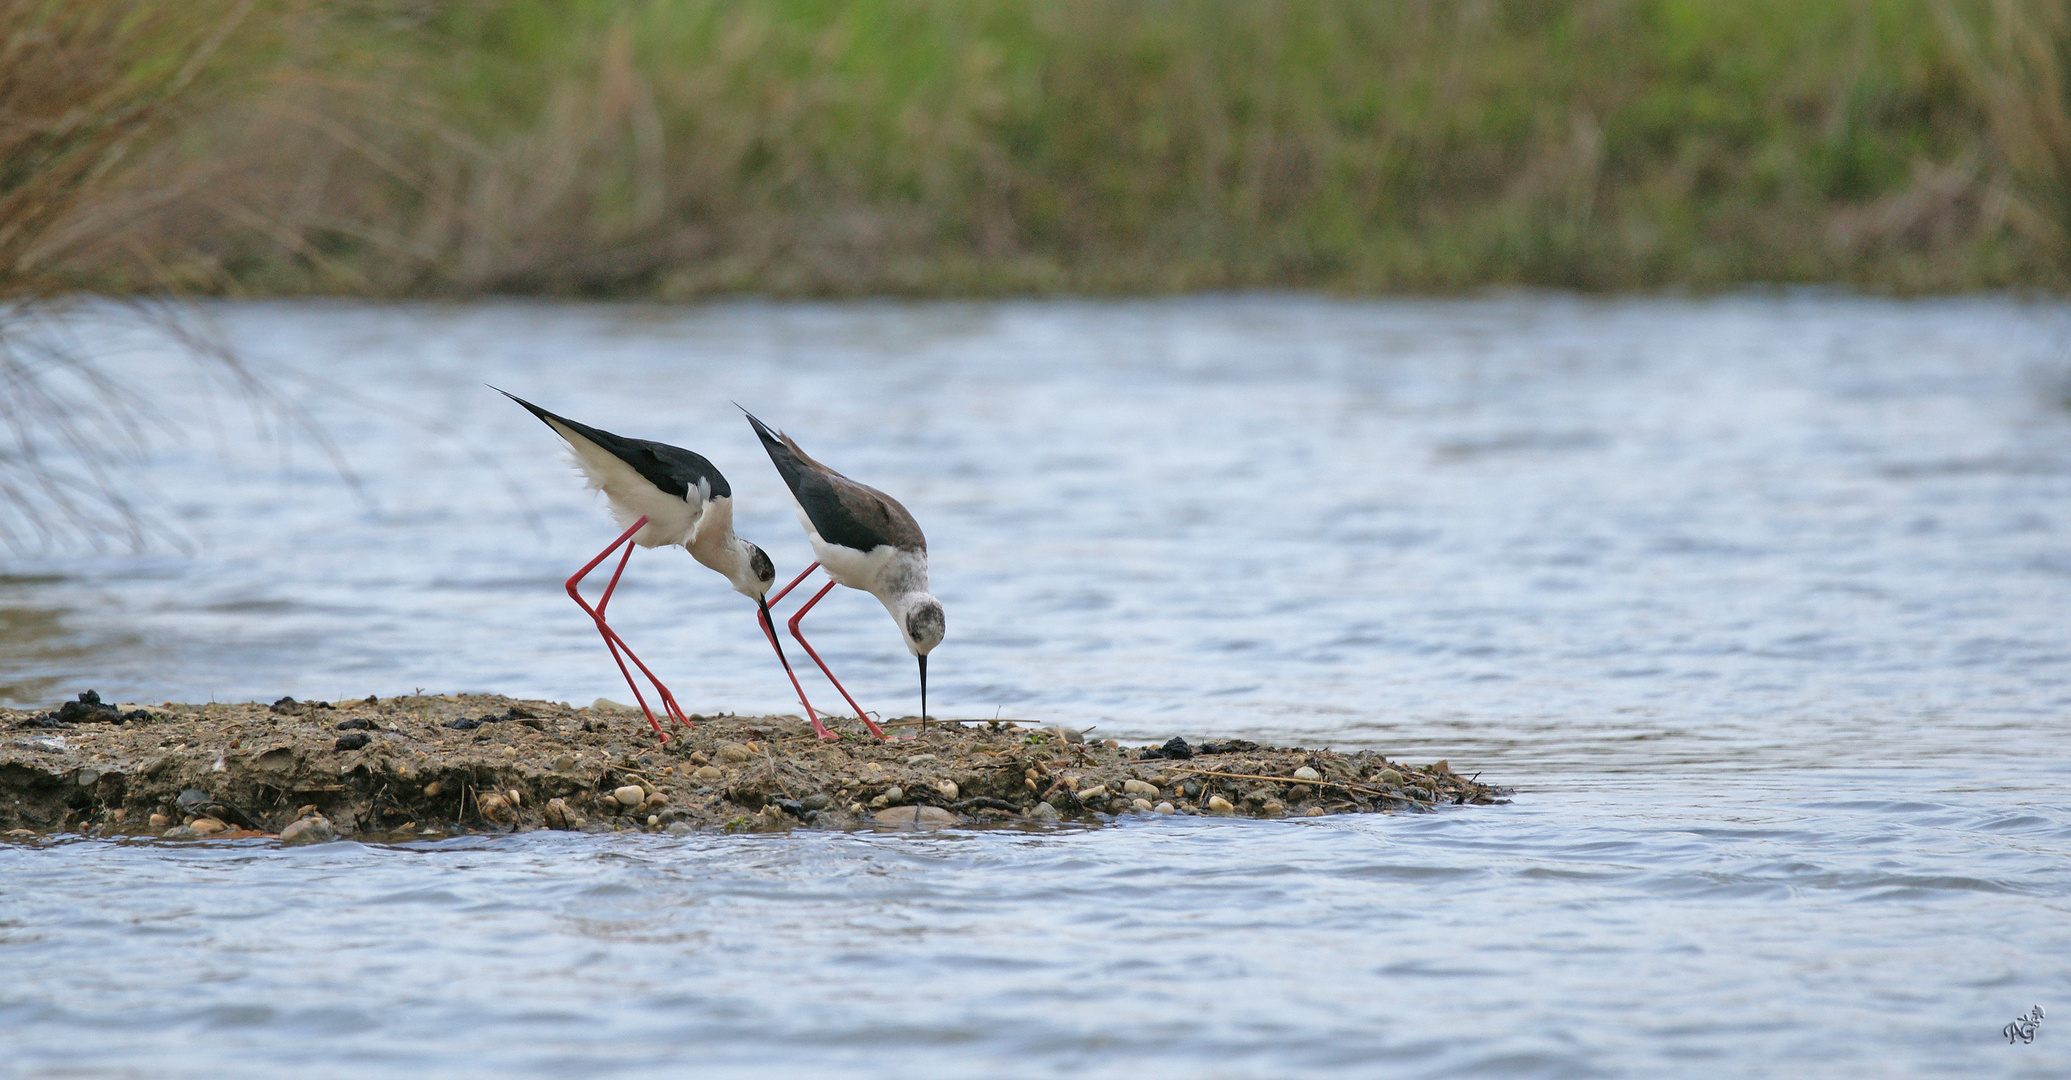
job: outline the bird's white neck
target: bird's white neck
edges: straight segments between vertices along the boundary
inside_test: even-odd
[[[736,590],[751,598],[763,596],[769,585],[757,575],[753,557],[756,549],[735,534],[731,526],[731,498],[721,497],[710,500],[692,535],[683,545],[699,563],[725,576]]]

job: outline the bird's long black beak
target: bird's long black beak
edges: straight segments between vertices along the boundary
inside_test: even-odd
[[[921,720],[924,725],[928,717],[926,701],[927,697],[927,656],[923,654],[918,656],[920,685],[921,686],[922,700]]]
[[[757,600],[760,619],[767,636],[787,673],[792,671],[774,629],[773,620],[764,597],[758,596]]]

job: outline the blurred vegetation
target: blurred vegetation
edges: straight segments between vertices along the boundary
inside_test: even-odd
[[[196,155],[181,139],[245,112],[281,72],[296,33],[312,24],[319,9],[261,5],[257,0],[0,0],[0,545],[21,552],[72,534],[141,547],[153,536],[179,543],[180,538],[138,510],[125,466],[148,454],[151,433],[167,426],[149,401],[125,386],[81,340],[82,332],[144,324],[181,347],[200,383],[240,399],[288,433],[306,436],[342,468],[342,461],[309,419],[178,306],[144,297],[91,295],[129,289],[167,292],[193,283],[166,265],[166,220],[186,212],[242,160]]]
[[[24,85],[63,106],[74,150],[0,131],[0,255],[15,278],[103,289],[275,294],[456,295],[496,292],[677,298],[739,289],[803,295],[1162,291],[1238,287],[1311,287],[1362,293],[1514,284],[1590,290],[1826,281],[1900,293],[2015,286],[2062,289],[2071,261],[2071,107],[2063,75],[2071,34],[2062,5],[2028,0],[1405,0],[1388,4],[1321,0],[856,0],[534,0],[457,4],[418,0],[200,0],[177,6],[122,0],[1,0],[0,124],[18,125]],[[114,81],[78,83],[22,36],[39,19],[142,21],[188,11],[186,29],[132,38]],[[49,174],[81,197],[25,215],[16,192]],[[141,129],[111,87],[159,103]]]

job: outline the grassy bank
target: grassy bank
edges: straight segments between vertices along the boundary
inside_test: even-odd
[[[2069,34],[2060,7],[2012,0],[1453,2],[816,2],[309,3],[250,4],[208,107],[109,176],[98,197],[124,205],[119,242],[81,247],[42,270],[94,286],[231,292],[456,295],[490,292],[677,297],[741,290],[813,295],[1169,290],[1288,285],[1359,292],[1456,290],[1494,284],[1606,289],[1829,281],[1899,292],[2064,284],[2071,213],[2071,113],[2060,69]],[[174,40],[136,63],[176,66],[196,45]],[[16,2],[12,21],[54,5]]]

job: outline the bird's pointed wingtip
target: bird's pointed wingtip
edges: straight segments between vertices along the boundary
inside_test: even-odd
[[[550,427],[554,427],[554,421],[560,418],[536,405],[507,391],[489,384],[485,384],[526,409]]]
[[[765,443],[774,443],[779,435],[752,413],[735,403],[736,407],[741,409],[744,416]]]

